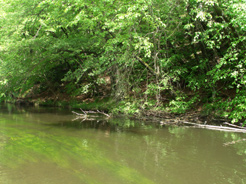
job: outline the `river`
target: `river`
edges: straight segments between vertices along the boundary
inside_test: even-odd
[[[246,140],[246,134],[240,133],[233,133],[179,126],[163,126],[155,122],[149,122],[135,121],[123,118],[117,118],[105,119],[103,116],[84,121],[80,119],[74,120],[76,116],[67,109],[37,107],[33,108],[19,108],[9,104],[2,104],[0,108],[0,184],[7,184],[125,184],[129,183],[136,184],[238,184],[246,184]]]

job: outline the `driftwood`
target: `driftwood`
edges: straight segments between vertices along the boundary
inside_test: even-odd
[[[219,125],[221,126],[209,125],[207,125],[195,123],[187,122],[186,121],[182,122],[182,123],[190,125],[192,125],[197,128],[201,128],[213,130],[223,131],[230,132],[237,132],[246,133],[246,129],[244,128],[239,127],[235,128],[226,126]],[[231,123],[230,125],[232,125]]]
[[[78,119],[82,119],[82,121],[89,120],[95,120],[95,115],[94,117],[89,114],[102,114],[106,116],[108,117],[106,118],[110,118],[110,115],[100,111],[99,110],[95,111],[85,111],[81,109],[80,109],[83,113],[83,114],[75,112],[76,111],[72,111],[72,113],[76,114],[77,116],[73,121],[77,120]]]
[[[239,126],[226,122],[223,123],[223,124],[234,127],[246,130],[246,127],[243,127]]]

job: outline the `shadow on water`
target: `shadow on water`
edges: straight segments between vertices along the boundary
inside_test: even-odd
[[[89,118],[85,120],[83,118],[79,119],[78,118],[74,118],[71,120],[64,121],[62,120],[57,122],[45,124],[48,126],[53,126],[59,128],[68,128],[72,129],[81,130],[91,129],[109,132],[123,132],[134,133],[137,135],[148,135],[150,132],[150,130],[159,129],[164,127],[158,123],[160,122],[143,121],[133,120],[124,117],[110,118],[104,118],[106,117],[100,114],[94,114]]]
[[[130,120],[125,118],[117,118],[105,119],[98,117],[93,120],[89,121],[78,119],[73,121],[76,117],[68,110],[53,108],[25,108],[21,109],[9,106],[2,106],[0,123],[0,183],[7,184],[55,184],[112,183],[122,184],[129,183],[144,183],[191,184],[232,183],[236,184],[241,183],[246,183],[246,145],[244,141],[239,141],[245,139],[246,135],[241,133],[229,133],[184,127],[172,126],[161,126],[152,122],[146,122]]]

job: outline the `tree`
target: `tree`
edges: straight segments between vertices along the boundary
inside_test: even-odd
[[[39,85],[41,90],[50,90],[54,92],[65,85],[65,92],[75,95],[88,92],[92,96],[99,95],[99,86],[104,76],[111,76],[111,96],[118,100],[125,100],[131,95],[138,99],[145,97],[141,104],[144,109],[145,105],[158,107],[167,104],[173,112],[184,112],[196,102],[209,103],[211,109],[221,110],[225,116],[231,118],[235,122],[245,117],[244,95],[245,89],[245,12],[246,2],[242,0],[234,0],[229,2],[225,0],[187,0],[183,1],[177,0],[164,1],[158,0],[139,0],[135,1],[123,0],[116,1],[112,0],[97,1],[79,0],[59,0],[55,1],[47,0],[40,1],[12,0],[0,1],[1,8],[0,12],[1,18],[0,22],[1,46],[0,90],[2,95],[13,93],[17,96],[24,95],[35,85]]]

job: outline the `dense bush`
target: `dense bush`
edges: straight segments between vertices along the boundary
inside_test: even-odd
[[[126,100],[129,96],[144,99],[139,106],[146,107],[146,103],[156,107],[164,105],[170,107],[173,112],[182,113],[191,108],[195,103],[209,103],[210,109],[216,109],[222,115],[231,119],[235,122],[245,119],[245,85],[246,81],[245,68],[245,58],[246,4],[245,0],[171,0],[167,1],[159,0],[139,0],[135,1],[123,0],[116,1],[112,0],[95,1],[77,0],[54,1],[46,0],[41,1],[37,0],[32,1],[22,0],[0,1],[0,52],[0,97],[4,97],[9,94],[22,95],[36,84],[49,88],[65,86],[64,91],[72,95],[78,95],[82,93],[89,93],[93,96],[98,95],[103,76],[109,76],[111,80],[111,95],[118,100]],[[151,104],[155,99],[155,105]]]

